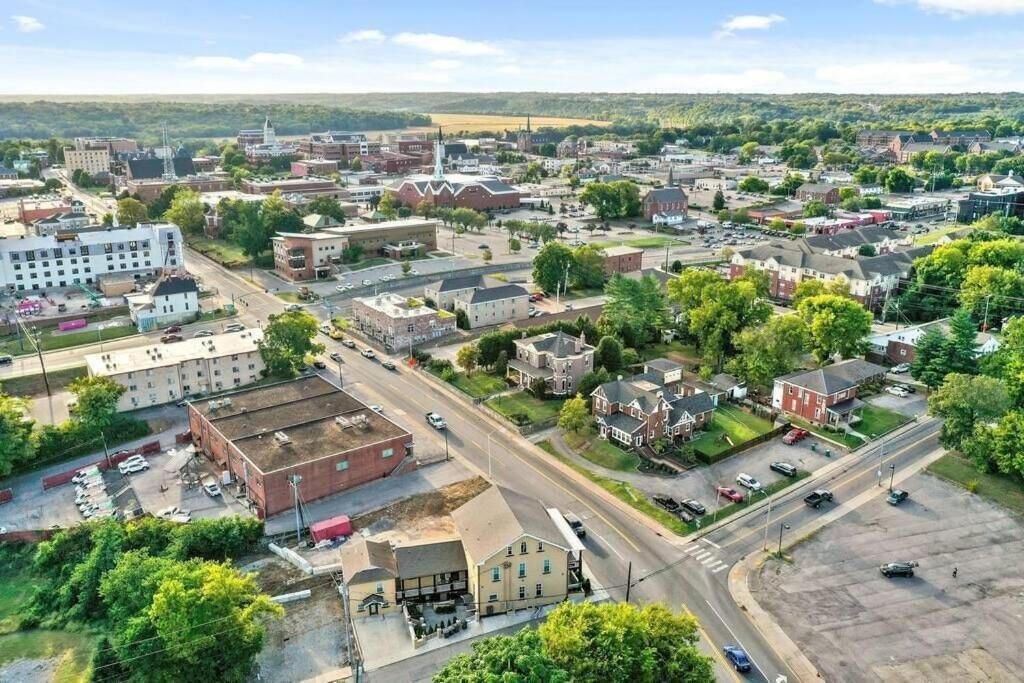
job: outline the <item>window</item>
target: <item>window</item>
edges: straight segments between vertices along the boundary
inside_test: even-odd
[[[496,582],[500,581],[500,567],[493,567],[492,570],[492,582]]]
[[[347,460],[343,460],[336,463],[336,471],[343,471],[347,470],[349,466],[349,462]]]
[[[520,547],[520,554],[525,554],[528,552],[527,543],[526,541],[522,541]]]
[[[389,458],[393,456],[394,454],[394,449],[392,448],[387,448],[382,451],[382,458]]]
[[[543,587],[541,583],[537,583],[535,586],[535,597],[542,597],[543,593]]]
[[[507,556],[511,557],[513,554],[512,546],[508,546],[506,552],[506,556]]]
[[[518,596],[520,600],[524,600],[526,596],[525,595],[525,586],[519,586],[519,594]]]
[[[498,599],[498,595],[496,594],[490,594],[488,598],[488,602],[496,602]]]
[[[518,574],[519,578],[524,578],[526,575],[526,564],[524,563],[519,563]]]
[[[543,552],[544,550],[544,545],[543,541],[538,541],[538,546],[537,551],[539,552]]]
[[[545,559],[543,562],[543,574],[551,574],[551,563],[550,559]]]
[[[382,594],[384,591],[382,582],[377,582],[375,588],[375,593]]]

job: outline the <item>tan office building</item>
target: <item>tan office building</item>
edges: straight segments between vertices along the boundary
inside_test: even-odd
[[[111,157],[107,149],[80,149],[64,148],[64,162],[69,175],[75,171],[80,169],[92,176],[95,175],[109,173]]]

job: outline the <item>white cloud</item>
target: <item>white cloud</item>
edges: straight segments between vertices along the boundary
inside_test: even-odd
[[[343,43],[366,42],[383,42],[386,38],[384,33],[375,29],[365,29],[347,33],[338,40]]]
[[[13,15],[11,18],[14,22],[18,31],[24,33],[31,33],[41,31],[45,29],[45,25],[35,17],[20,15]]]
[[[502,54],[501,50],[497,47],[488,43],[477,41],[472,41],[452,36],[448,36],[432,33],[417,33],[403,32],[396,35],[392,38],[394,43],[437,54],[446,54],[464,56],[485,56]]]
[[[757,30],[765,30],[781,22],[785,21],[785,17],[775,13],[768,15],[740,15],[731,17],[723,23],[716,35],[721,37],[731,35],[738,31]]]
[[[286,66],[293,67],[302,65],[304,61],[302,57],[288,53],[262,53],[255,53],[244,59],[222,56],[198,56],[186,59],[182,62],[187,66],[203,69],[218,70],[234,70],[245,71],[260,66]]]
[[[946,15],[957,18],[973,15],[1011,15],[1024,13],[1024,0],[875,0],[880,4],[902,4],[910,1],[922,10]]]
[[[451,70],[457,69],[462,66],[462,62],[458,60],[448,59],[437,59],[429,62],[428,64],[432,69]]]

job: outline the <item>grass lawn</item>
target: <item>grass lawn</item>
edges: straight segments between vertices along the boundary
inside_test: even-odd
[[[694,449],[709,455],[715,455],[732,447],[760,436],[771,430],[772,426],[768,421],[745,412],[733,406],[725,405],[720,405],[715,411],[712,422],[702,436],[691,443]],[[732,441],[732,445],[724,439],[722,435],[727,435]]]
[[[41,343],[44,351],[58,350],[86,344],[91,344],[138,334],[136,327],[130,323],[125,325],[106,327],[98,331],[94,330],[77,332],[57,333],[55,327],[41,329]],[[0,354],[9,354],[14,356],[25,355],[35,353],[33,346],[26,339],[23,351],[17,335],[4,336],[0,342]]]
[[[249,265],[250,260],[244,253],[240,246],[223,240],[194,236],[187,239],[188,246],[224,266],[230,268],[240,267]]]
[[[292,303],[301,303],[298,293],[293,291],[275,291],[274,294],[280,299],[287,302]]]
[[[521,391],[506,396],[496,397],[489,400],[485,403],[499,413],[510,419],[515,415],[520,414],[525,415],[530,423],[537,423],[556,418],[563,404],[565,399],[556,399],[540,400],[525,391]]]
[[[910,418],[891,410],[871,405],[867,405],[862,408],[860,414],[862,420],[852,427],[857,431],[866,435],[873,439],[911,420]]]
[[[643,349],[640,353],[642,360],[650,360],[656,358],[670,357],[672,353],[694,362],[700,362],[700,357],[693,345],[685,344],[679,341],[672,341],[674,342],[663,344],[656,344]]]
[[[951,482],[973,491],[973,493],[1019,513],[1024,513],[1024,489],[1019,481],[1005,475],[988,473],[980,471],[967,459],[952,453],[948,453],[927,467],[927,471]]]
[[[651,236],[624,240],[603,240],[590,243],[593,247],[601,249],[616,246],[627,246],[636,248],[647,249],[663,248],[666,246],[679,246],[689,244],[686,242],[663,236]]]
[[[585,288],[583,289],[573,289],[561,297],[563,301],[569,301],[593,297],[601,295],[604,291],[603,288]]]
[[[583,434],[568,433],[564,434],[565,442],[587,460],[607,469],[630,472],[636,471],[640,461],[639,457],[632,453],[625,451],[592,433]]]
[[[350,264],[345,264],[349,271],[356,271],[377,266],[391,264],[395,261],[381,257],[374,257]]]
[[[789,416],[790,420],[793,425],[804,428],[817,435],[844,444],[849,448],[853,449],[861,446],[864,442],[858,437],[842,432],[832,432],[795,417]]]
[[[960,230],[968,226],[956,224],[938,227],[925,234],[914,236],[914,242],[915,246],[929,245],[937,243],[939,239],[945,235],[955,231]]]
[[[4,392],[9,395],[25,397],[41,396],[45,394],[45,386],[41,373],[7,378],[0,383]],[[66,387],[74,380],[89,375],[85,365],[47,372],[47,377],[51,390],[57,391]]]
[[[455,379],[451,384],[467,394],[475,398],[482,398],[507,389],[508,385],[502,378],[478,369],[470,376],[463,372],[458,372]]]

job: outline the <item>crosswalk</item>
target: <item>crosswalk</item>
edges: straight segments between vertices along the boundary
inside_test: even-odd
[[[698,542],[684,548],[683,552],[698,562],[706,569],[712,573],[716,574],[729,568],[729,564],[719,559],[709,546]]]

